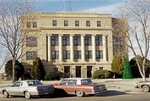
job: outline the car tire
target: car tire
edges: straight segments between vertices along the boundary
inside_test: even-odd
[[[143,92],[149,92],[150,91],[150,87],[148,85],[144,85],[142,88]]]
[[[81,97],[82,97],[84,96],[84,92],[80,90],[78,90],[74,93],[76,93],[76,96]]]
[[[26,97],[24,98],[30,99],[31,98],[31,94],[29,92],[25,92],[24,96]]]
[[[3,94],[6,99],[7,97],[8,99],[9,95],[7,91],[4,91]]]

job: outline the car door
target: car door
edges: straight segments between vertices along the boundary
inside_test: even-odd
[[[15,85],[11,85],[13,86],[8,89],[8,93],[11,95],[20,95],[20,82],[18,81],[13,84]]]
[[[70,79],[72,80],[68,80],[68,84],[66,86],[66,91],[71,94],[74,94],[76,89],[77,80],[76,80]]]

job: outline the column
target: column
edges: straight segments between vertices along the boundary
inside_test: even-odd
[[[62,62],[62,35],[63,34],[59,35],[59,61]]]
[[[51,62],[51,36],[48,36],[48,62]]]
[[[104,35],[102,36],[103,44],[103,60],[106,61],[106,35]]]
[[[73,43],[74,45],[73,36],[75,36],[71,34],[70,37],[70,61],[73,62],[74,60],[74,50],[73,45],[74,47]]]
[[[95,40],[95,36],[97,35],[94,35],[96,34],[92,35],[92,59],[94,63],[96,60],[96,53]]]
[[[83,63],[85,60],[85,50],[84,37],[86,35],[81,35],[81,58]]]

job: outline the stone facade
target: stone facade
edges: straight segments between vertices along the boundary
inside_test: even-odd
[[[58,70],[63,72],[72,74],[72,76],[77,77],[87,77],[91,78],[94,71],[101,69],[106,70],[111,70],[111,66],[113,55],[112,30],[113,32],[112,22],[112,18],[110,14],[85,13],[65,12],[61,12],[59,13],[34,13],[35,17],[33,17],[32,21],[31,19],[27,20],[27,17],[22,17],[22,33],[23,33],[28,30],[28,34],[26,35],[26,39],[23,45],[23,48],[22,53],[24,54],[22,58],[22,62],[26,69],[31,68],[32,62],[33,61],[35,57],[40,57],[44,65],[45,70],[48,74],[49,71]]]

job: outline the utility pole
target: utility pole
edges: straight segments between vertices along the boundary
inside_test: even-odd
[[[65,7],[66,9],[66,4],[65,0],[63,0],[63,3],[64,7],[63,5],[64,13],[66,11]]]
[[[70,6],[69,4],[70,8],[70,12],[72,12],[72,0],[70,0],[70,4],[69,2]]]

